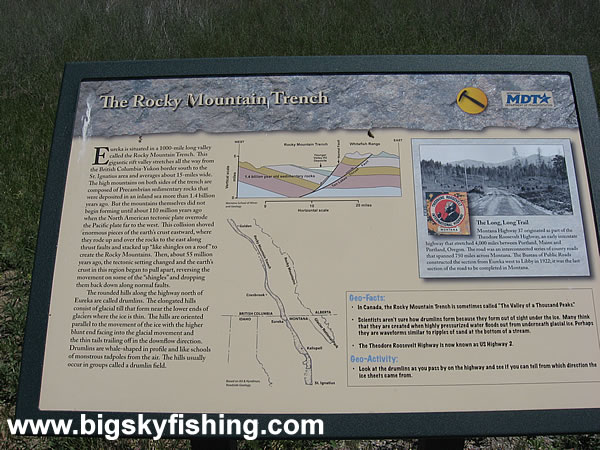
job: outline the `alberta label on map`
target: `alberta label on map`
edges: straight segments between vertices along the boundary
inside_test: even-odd
[[[504,74],[297,75],[103,80],[80,83],[52,284],[39,405],[41,411],[80,411],[275,414],[394,413],[599,408],[600,352],[596,298],[600,298],[598,247],[588,180],[570,80],[566,75]],[[502,92],[552,92],[552,107],[503,108]],[[470,116],[455,104],[458,91],[476,85],[489,96],[487,110]]]

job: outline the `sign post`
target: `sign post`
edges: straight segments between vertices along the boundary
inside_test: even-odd
[[[95,434],[104,434],[100,420],[134,420],[137,414],[168,422],[160,436],[258,438],[323,436],[328,438],[409,437],[595,432],[600,422],[599,257],[595,204],[598,200],[598,124],[587,64],[584,57],[343,57],[335,58],[275,58],[71,64],[66,67],[50,163],[31,296],[17,414],[21,418],[72,418],[78,423],[92,419]],[[133,423],[124,434],[144,434]],[[320,434],[313,421],[325,424]]]

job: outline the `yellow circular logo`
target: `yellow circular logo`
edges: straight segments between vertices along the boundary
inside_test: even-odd
[[[478,114],[482,112],[486,109],[488,102],[487,97],[483,91],[474,87],[468,87],[463,89],[458,93],[456,101],[458,106],[465,112],[471,114]]]

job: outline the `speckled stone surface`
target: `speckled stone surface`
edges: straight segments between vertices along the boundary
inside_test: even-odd
[[[74,136],[101,136],[142,135],[177,132],[192,133],[200,131],[214,133],[264,131],[288,131],[348,129],[397,128],[428,130],[481,130],[488,127],[526,128],[578,128],[578,122],[569,75],[449,74],[387,74],[383,75],[327,75],[265,76],[93,81],[81,83],[76,119],[74,126]],[[553,92],[554,108],[503,108],[501,91],[549,91]],[[230,106],[189,106],[188,95],[196,97],[201,93],[206,98],[262,95],[268,99],[268,105]],[[479,87],[488,96],[488,107],[483,113],[476,115],[465,114],[456,104],[457,93],[463,88],[470,86]],[[288,95],[326,95],[328,104],[298,105],[275,104],[274,91],[283,91]],[[181,99],[180,107],[133,107],[133,96],[142,94],[145,99],[163,99],[168,94],[170,100]],[[105,101],[100,96],[114,96],[116,100],[129,100],[126,108],[104,108]]]

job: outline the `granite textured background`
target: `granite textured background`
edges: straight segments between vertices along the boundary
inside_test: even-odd
[[[125,80],[85,82],[81,84],[74,132],[74,136],[103,136],[142,135],[179,132],[192,133],[200,131],[214,133],[264,131],[291,131],[347,129],[396,128],[428,130],[481,130],[488,127],[526,128],[578,128],[578,122],[569,75],[459,74],[399,74],[371,75],[356,75],[249,76],[198,78]],[[555,108],[503,108],[501,91],[552,91]],[[136,108],[130,107],[117,109],[103,108],[102,95],[112,95],[121,100],[131,100],[137,93],[149,98],[163,98],[167,93],[172,98],[183,98],[179,108]],[[188,93],[196,96],[202,92],[205,97],[266,96],[269,100],[269,105],[243,106],[188,106]],[[483,113],[476,115],[465,114],[456,104],[456,96],[461,89],[471,86],[478,87],[488,96],[488,107]],[[329,105],[274,105],[272,91],[285,91],[287,95],[317,95],[321,90],[329,98]]]

